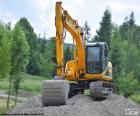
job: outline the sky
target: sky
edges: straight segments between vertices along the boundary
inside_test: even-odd
[[[99,24],[106,8],[110,8],[112,15],[112,22],[119,25],[123,22],[125,17],[128,16],[133,10],[135,17],[136,23],[140,25],[140,0],[61,0],[63,8],[67,10],[72,17],[76,20],[77,20],[79,25],[81,26],[85,25],[84,24],[86,20],[90,26],[92,36],[96,35],[96,30],[99,29],[100,25]],[[46,35],[46,38],[50,37],[55,36],[55,2],[59,0],[0,0],[0,19],[4,21],[5,23],[10,22],[12,23],[12,27],[14,27],[15,23],[22,17],[26,17],[29,21],[33,27],[35,32],[37,33],[37,35],[41,34],[41,36]],[[65,42],[68,43],[72,43],[72,38],[71,40],[70,34],[67,33],[66,39]]]

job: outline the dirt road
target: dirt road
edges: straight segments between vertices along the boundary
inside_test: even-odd
[[[126,116],[132,116],[132,115],[136,116],[140,116],[140,105],[137,104],[121,96],[115,95],[110,96],[106,99],[97,101],[92,100],[90,97],[82,95],[77,95],[70,99],[69,98],[67,105],[62,106],[58,106],[42,107],[42,104],[41,97],[39,96],[32,98],[30,100],[23,102],[25,103],[20,104],[11,111],[10,113],[20,113],[25,114],[23,113],[30,114],[38,115],[51,116]]]

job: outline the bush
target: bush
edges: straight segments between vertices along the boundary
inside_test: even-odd
[[[129,97],[129,99],[130,99],[140,104],[140,93],[136,93],[138,94],[135,94]]]
[[[134,94],[138,91],[139,87],[140,87],[138,81],[134,78],[133,73],[128,73],[122,72],[119,77],[117,77],[116,81],[118,93],[125,96],[126,97],[127,97]]]

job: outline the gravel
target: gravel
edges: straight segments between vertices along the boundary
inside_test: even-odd
[[[19,90],[18,93],[18,97],[23,97],[28,98],[32,97],[36,95],[36,93],[24,90]],[[11,93],[11,95],[15,95],[15,93]]]
[[[8,113],[12,114],[16,114],[29,115],[35,115],[54,116],[125,116],[127,112],[128,113],[130,114],[126,116],[131,116],[132,114],[130,113],[134,113],[133,114],[136,112],[131,112],[132,110],[137,112],[135,113],[137,114],[133,116],[140,116],[140,105],[127,99],[122,96],[114,95],[109,96],[107,99],[99,100],[94,100],[89,97],[90,96],[85,96],[81,94],[77,95],[68,100],[67,105],[61,106],[56,106],[42,107],[42,105],[41,96],[37,96],[33,97],[26,101],[20,104],[19,104]],[[126,111],[130,110],[129,111],[129,112]]]

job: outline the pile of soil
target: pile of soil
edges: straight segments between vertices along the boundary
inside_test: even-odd
[[[127,99],[122,96],[114,95],[109,96],[107,99],[99,100],[94,100],[89,96],[85,96],[80,94],[78,95],[77,95],[68,100],[67,105],[60,106],[56,106],[42,107],[42,103],[41,96],[32,97],[32,98],[18,105],[10,111],[10,113],[15,114],[20,113],[28,115],[30,114],[35,115],[54,116],[124,116],[127,114],[125,113],[130,113],[132,112],[127,112],[129,109],[136,110],[138,114],[134,116],[139,116],[140,114],[140,105]]]

